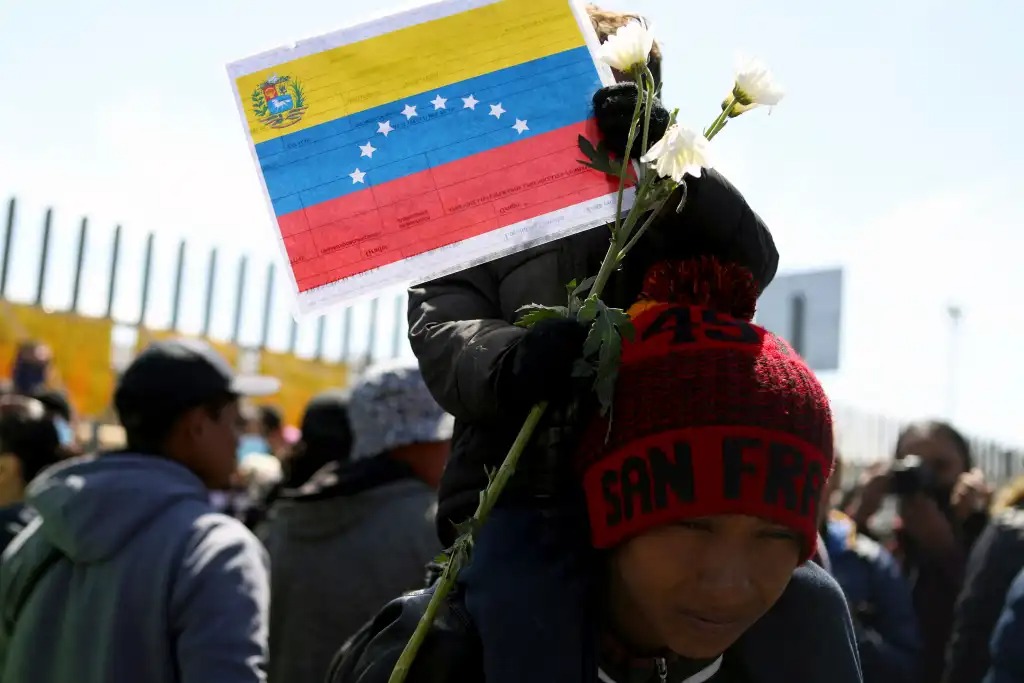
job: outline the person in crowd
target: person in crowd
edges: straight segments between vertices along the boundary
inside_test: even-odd
[[[38,683],[142,681],[149,683],[257,683],[265,680],[269,586],[267,553],[243,524],[213,511],[207,490],[225,487],[234,473],[240,429],[239,397],[276,392],[274,379],[234,376],[228,363],[203,341],[172,340],[153,343],[131,363],[119,380],[113,401],[126,435],[127,450],[69,461],[50,469],[29,487],[27,502],[39,515],[11,544],[0,567],[0,680]]]
[[[427,565],[441,550],[434,531],[436,489],[449,452],[452,420],[431,396],[416,365],[390,363],[373,366],[356,382],[346,403],[342,395],[325,396],[307,411],[306,457],[334,458],[297,490],[283,490],[270,515],[265,541],[274,567],[271,615],[270,682],[323,681],[339,643],[351,636],[389,600],[423,585]],[[347,410],[352,435],[350,448],[349,432],[336,419]]]
[[[831,564],[831,572],[842,588],[852,613],[865,683],[902,683],[918,680],[922,645],[910,584],[902,574],[900,566],[891,553],[876,541],[859,532],[854,522],[844,513],[831,509],[831,499],[840,482],[843,469],[841,459],[837,456],[835,470],[825,489],[821,509],[821,532]]]
[[[300,437],[293,446],[288,449],[282,463],[282,478],[250,510],[246,526],[257,531],[258,537],[265,537],[264,525],[276,501],[284,491],[298,489],[327,464],[347,462],[351,447],[351,433],[348,418],[349,392],[341,389],[325,391],[313,398],[307,405],[302,419]]]
[[[989,659],[992,665],[981,683],[1024,683],[1024,571],[1021,571],[1012,583],[1007,595],[1005,606],[995,626],[991,641]]]
[[[31,395],[41,388],[49,385],[52,368],[52,351],[49,346],[38,341],[30,340],[22,343],[17,348],[11,371],[11,378],[15,392],[24,395]]]
[[[241,463],[250,455],[276,455],[270,442],[264,418],[267,414],[274,416],[277,412],[270,408],[271,413],[265,413],[264,406],[259,406],[248,404],[242,406],[242,415],[245,422],[245,427],[239,443],[238,458]]]
[[[285,476],[283,489],[298,489],[326,465],[345,462],[349,459],[351,446],[351,429],[349,423],[348,405],[350,400],[350,391],[341,389],[327,390],[313,398],[307,405],[302,418],[299,441],[293,446],[285,462]]]
[[[465,574],[476,574],[483,555],[489,572],[505,565],[503,605],[517,616],[524,602],[534,611],[531,627],[561,646],[563,679],[614,683],[736,683],[861,681],[852,624],[842,595],[818,566],[807,562],[817,545],[818,507],[833,461],[832,419],[827,397],[811,371],[785,342],[750,322],[757,289],[748,270],[706,258],[656,265],[648,272],[642,301],[630,309],[636,340],[624,339],[613,408],[606,417],[587,407],[572,461],[575,484],[561,482],[565,515],[536,518],[525,532],[554,566],[578,576],[565,590],[579,591],[580,631],[566,634],[550,627],[570,622],[554,612],[574,602],[562,600],[549,604],[533,592],[536,569],[518,560],[523,548],[504,536],[507,528],[484,525]],[[518,661],[505,662],[512,672],[491,673],[483,657],[494,638],[475,632],[466,618],[470,597],[461,583],[447,600],[408,677],[409,683],[492,682],[498,675],[525,681],[556,681],[522,645],[534,639],[515,618],[494,632],[520,651]],[[341,650],[331,671],[330,683],[383,683],[432,595],[431,589],[394,601]],[[751,627],[774,609],[773,628],[751,641]],[[796,573],[816,577],[787,592]],[[577,515],[573,534],[555,528],[570,522],[570,510]]]
[[[446,547],[455,540],[458,525],[471,517],[487,479],[487,470],[500,467],[531,405],[546,400],[551,404],[490,522],[497,527],[509,524],[503,536],[528,552],[528,542],[513,542],[539,513],[536,499],[553,499],[548,487],[566,459],[576,426],[571,377],[575,361],[580,357],[587,329],[570,319],[551,319],[528,329],[515,325],[519,309],[527,304],[564,305],[567,284],[596,274],[608,245],[608,228],[602,226],[410,289],[408,316],[411,344],[432,394],[456,419],[453,452],[440,486],[437,521],[439,538]],[[648,265],[660,259],[710,255],[750,271],[757,292],[763,291],[775,275],[779,257],[770,233],[742,196],[721,174],[710,170],[686,179],[686,200],[674,196],[611,279],[601,298],[611,306],[626,307],[638,297]],[[625,82],[598,90],[593,99],[593,113],[607,148],[626,157],[627,134],[637,95],[636,84]],[[636,17],[589,7],[589,15],[601,41]],[[557,660],[562,656],[553,641],[538,635],[527,647],[536,660]],[[518,656],[498,643],[485,650],[492,671],[508,670],[503,662]],[[650,140],[658,140],[670,117],[660,103],[652,104]],[[506,621],[508,615],[470,598],[472,617],[485,627],[491,613]],[[570,594],[553,578],[545,592],[550,603]],[[650,69],[660,82],[660,50],[656,44],[651,52]],[[466,591],[483,596],[501,590],[498,582],[490,586],[468,586]],[[637,143],[627,154],[636,159],[643,151]],[[523,622],[530,623],[529,605],[523,603]],[[573,631],[579,626],[569,623],[560,630]],[[491,574],[481,570],[482,581]]]
[[[855,493],[847,510],[859,529],[869,529],[871,519],[888,495],[897,495],[900,526],[893,551],[913,585],[915,608],[924,641],[922,681],[928,683],[940,682],[945,665],[945,650],[951,634],[954,604],[962,586],[967,554],[987,522],[991,493],[980,470],[974,468],[969,443],[957,430],[947,423],[932,421],[911,424],[900,433],[895,450],[893,466],[874,472]]]
[[[33,519],[34,513],[25,504],[25,492],[28,485],[40,472],[61,460],[60,443],[56,426],[41,403],[35,399],[14,395],[0,397],[0,552],[7,548],[10,543]]]
[[[1011,583],[1024,566],[1024,475],[1014,480],[998,494],[991,521],[974,545],[968,561],[963,588],[956,604],[943,681],[947,683],[981,683],[990,665],[988,644],[1003,607]]]
[[[291,444],[286,434],[286,426],[281,412],[278,408],[268,405],[256,406],[251,431],[260,437],[265,445],[263,452],[273,455],[279,458],[283,457]]]
[[[65,458],[77,456],[82,454],[82,448],[78,438],[77,430],[78,422],[66,393],[62,390],[40,387],[31,396],[43,404],[49,418],[53,421],[57,429],[61,445],[62,456]]]

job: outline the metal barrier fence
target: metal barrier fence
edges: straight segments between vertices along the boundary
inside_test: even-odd
[[[219,338],[249,352],[273,348],[290,353],[300,352],[300,328],[290,316],[284,316],[284,325],[278,324],[284,309],[276,282],[278,274],[274,263],[254,264],[249,254],[237,253],[232,264],[218,247],[201,252],[202,279],[201,314],[193,330],[184,325],[185,296],[195,295],[197,286],[186,265],[196,252],[182,239],[173,250],[158,250],[154,233],[147,233],[144,238],[140,264],[125,255],[125,236],[119,224],[109,234],[108,253],[101,258],[108,265],[103,279],[90,272],[90,223],[82,217],[73,246],[70,292],[62,311],[105,317],[121,327],[137,330],[143,326],[214,337],[216,323],[222,323]],[[406,339],[405,294],[396,292],[391,296],[377,299],[324,316],[313,322],[303,354],[327,362],[344,362],[357,370],[371,360],[410,354]],[[903,421],[840,405],[835,410],[840,447],[846,459],[855,467],[890,458]],[[1024,453],[986,438],[971,438],[976,462],[994,482],[1003,482],[1024,472]],[[41,308],[47,304],[47,296],[54,288],[55,270],[52,264],[54,211],[47,208],[43,219],[34,282],[26,302]],[[0,271],[0,300],[8,300],[17,222],[17,202],[12,197],[7,206]],[[163,323],[154,324],[150,313],[156,300],[154,264],[171,255],[171,286],[160,293],[169,295],[169,309]],[[125,290],[138,295],[138,307],[131,313],[117,315],[115,303]],[[99,310],[82,311],[84,287],[103,289]],[[233,297],[218,307],[217,292],[233,280]],[[325,340],[333,334],[335,350],[331,353]],[[114,339],[114,354],[128,351]],[[254,290],[262,296],[258,303],[251,297]],[[134,278],[128,269],[141,265]]]
[[[146,326],[215,338],[250,349],[270,348],[310,356],[323,361],[362,364],[368,361],[407,354],[405,327],[405,295],[398,292],[321,317],[312,324],[300,350],[300,326],[287,313],[277,281],[281,276],[274,262],[259,264],[247,253],[228,254],[223,248],[197,249],[182,238],[173,250],[157,246],[157,236],[151,232],[144,235],[141,259],[126,253],[127,235],[120,225],[105,231],[109,239],[106,247],[96,245],[96,229],[87,218],[81,218],[75,234],[72,271],[63,292],[56,293],[57,279],[53,258],[55,245],[66,249],[69,239],[54,238],[54,209],[47,208],[40,226],[38,247],[30,254],[17,254],[23,258],[38,258],[31,289],[25,297],[25,276],[18,279],[24,303],[55,310],[101,317],[135,328]],[[7,202],[0,267],[0,300],[13,300],[11,282],[16,236],[34,236],[30,226],[20,225],[17,198]],[[186,296],[194,296],[200,286],[201,319],[188,330],[184,320]],[[84,291],[103,288],[104,304],[84,312],[82,305]],[[155,267],[161,260],[174,276],[169,285],[155,276]],[[128,296],[138,298],[138,309],[127,314],[117,301]],[[154,304],[170,305],[164,320],[154,324]],[[200,262],[206,267],[202,283],[196,283],[196,267]],[[96,262],[106,262],[106,273],[96,274]],[[234,296],[225,304],[222,294],[229,287]],[[337,342],[332,353],[325,341],[330,336]],[[54,298],[63,299],[62,306],[49,303]],[[379,335],[386,328],[390,338],[382,339]],[[169,301],[157,302],[159,296],[169,297]]]

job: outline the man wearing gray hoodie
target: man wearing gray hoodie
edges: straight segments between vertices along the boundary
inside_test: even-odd
[[[28,502],[40,515],[9,546],[0,565],[0,683],[212,683],[255,683],[265,681],[269,584],[267,557],[256,538],[240,523],[213,510],[207,491],[227,486],[235,469],[240,428],[239,397],[275,392],[274,379],[234,376],[229,365],[205,343],[186,341],[158,342],[142,352],[121,377],[114,402],[127,436],[127,451],[66,462],[44,473],[29,489]]]
[[[356,382],[349,397],[336,396],[311,407],[304,422],[303,440],[310,439],[335,452],[335,458],[298,489],[286,492],[275,503],[267,529],[267,545],[274,566],[270,632],[270,683],[318,683],[324,680],[338,646],[357,631],[389,601],[424,584],[428,563],[442,550],[435,532],[436,490],[449,450],[453,420],[433,399],[416,364],[399,362],[374,365]],[[340,428],[346,417],[351,429]]]

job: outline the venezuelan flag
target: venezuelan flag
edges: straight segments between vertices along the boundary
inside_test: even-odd
[[[257,57],[256,68],[234,79],[264,182],[301,293],[356,274],[484,234],[613,193],[615,181],[579,164],[578,135],[595,138],[590,97],[603,84],[569,0],[467,0],[457,3],[469,8],[426,20],[412,12],[405,27],[281,61],[284,51]]]

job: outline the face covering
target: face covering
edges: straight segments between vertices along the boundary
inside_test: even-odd
[[[270,454],[269,444],[262,436],[254,434],[245,434],[240,439],[237,454],[239,463],[247,457],[256,454]]]

